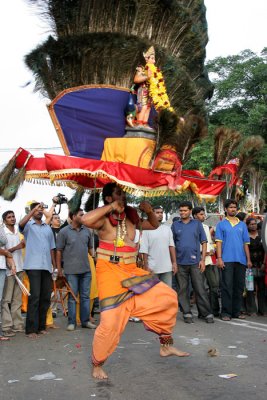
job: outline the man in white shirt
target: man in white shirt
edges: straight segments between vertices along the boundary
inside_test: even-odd
[[[153,271],[161,281],[172,287],[172,274],[177,273],[177,268],[175,248],[172,231],[169,226],[162,224],[163,216],[163,209],[160,207],[155,207],[153,210],[160,224],[160,225],[157,229],[143,232],[141,240],[140,251],[143,255],[145,269]]]
[[[2,327],[3,335],[7,337],[15,336],[15,332],[24,332],[24,322],[21,314],[22,294],[14,275],[16,274],[20,280],[22,279],[23,271],[23,261],[22,250],[25,246],[24,241],[20,239],[17,227],[15,226],[16,220],[14,212],[10,210],[3,213],[2,217],[4,224],[4,232],[7,240],[6,249],[12,254],[15,266],[16,267],[11,269],[7,268],[6,273],[7,276],[5,282],[2,301]]]
[[[215,316],[219,316],[220,309],[219,302],[219,273],[218,268],[212,260],[212,256],[214,253],[214,249],[209,228],[204,222],[206,218],[205,212],[203,207],[196,207],[192,209],[192,214],[194,219],[198,219],[202,223],[207,239],[207,251],[205,261],[206,268],[204,273],[206,278],[209,289],[209,298],[211,306],[212,311]]]

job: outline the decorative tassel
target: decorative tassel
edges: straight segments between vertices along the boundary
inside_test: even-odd
[[[101,193],[97,192],[95,190],[91,192],[84,206],[84,210],[87,212],[91,211],[97,208],[99,204],[100,194]]]
[[[75,193],[71,199],[70,199],[68,203],[69,211],[73,213],[77,212],[81,206],[81,203],[84,192],[84,188],[82,187],[78,187]]]

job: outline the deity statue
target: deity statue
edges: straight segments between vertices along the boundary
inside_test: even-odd
[[[154,131],[154,129],[149,126],[148,122],[152,106],[154,107],[157,112],[163,109],[167,108],[172,111],[166,90],[163,76],[161,71],[155,64],[155,50],[152,45],[143,55],[146,62],[146,66],[139,65],[136,69],[134,80],[134,85],[131,92],[136,96],[136,108],[135,112],[136,116],[136,120],[133,120],[134,112],[127,116],[127,121],[129,125],[136,128]]]

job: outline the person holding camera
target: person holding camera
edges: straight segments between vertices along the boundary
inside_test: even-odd
[[[42,219],[44,212],[44,203],[34,202],[30,206],[30,212],[19,222],[19,231],[23,234],[26,241],[26,250],[24,264],[24,269],[29,277],[31,296],[29,296],[28,307],[26,321],[26,335],[31,338],[37,338],[39,333],[46,334],[46,315],[50,305],[52,285],[51,275],[52,269],[56,267],[54,250],[56,246],[52,230]]]

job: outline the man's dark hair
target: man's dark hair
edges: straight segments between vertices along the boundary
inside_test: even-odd
[[[247,226],[253,221],[255,221],[257,224],[257,222],[256,218],[252,217],[248,217],[250,218],[247,218],[246,222]],[[258,224],[257,225],[258,227]]]
[[[68,215],[71,220],[72,220],[74,215],[77,215],[80,211],[84,211],[80,208],[74,211],[69,211],[69,214]]]
[[[153,211],[158,210],[158,209],[163,210],[163,207],[161,206],[154,206],[153,209]]]
[[[40,204],[40,202],[34,202],[30,204],[30,210],[33,210],[36,206]]]
[[[236,215],[236,216],[240,221],[244,221],[245,218],[247,214],[244,212],[238,212]]]
[[[179,204],[179,208],[184,207],[188,207],[189,210],[192,210],[192,203],[189,201],[184,201]]]
[[[203,211],[205,211],[203,207],[197,206],[198,207],[194,207],[192,211],[192,213],[193,217],[199,213]]]
[[[9,214],[14,214],[15,216],[14,211],[10,210],[6,211],[2,214],[2,219],[4,222]]]
[[[105,197],[112,196],[113,192],[117,185],[115,182],[111,182],[109,183],[108,183],[103,187],[102,196],[103,201],[105,205],[109,203],[105,200],[107,198]]]
[[[233,204],[237,206],[238,206],[238,204],[236,200],[232,199],[226,199],[224,204],[224,208],[228,208],[231,204]]]

